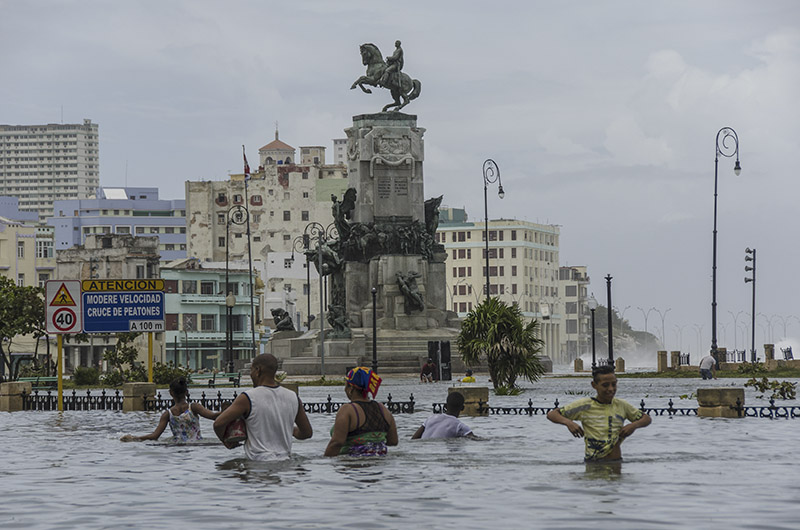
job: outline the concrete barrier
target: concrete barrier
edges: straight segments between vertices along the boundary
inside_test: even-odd
[[[774,344],[764,344],[764,349],[765,361],[775,360],[774,359],[774,354],[775,350],[774,348]]]
[[[615,372],[618,373],[624,373],[625,371],[625,362],[623,358],[619,357],[615,359]]]
[[[737,401],[742,408],[745,404],[744,389],[740,388],[708,388],[706,389],[698,389],[697,393],[698,409],[698,416],[707,417],[712,417],[735,418],[741,417],[737,408]]]
[[[156,384],[143,382],[123,383],[123,412],[140,411],[144,411],[146,398],[149,397],[154,398],[156,391]]]
[[[8,412],[23,411],[22,391],[29,395],[32,393],[32,382],[8,382],[0,384],[0,411]]]
[[[481,401],[484,407],[488,406],[489,395],[489,391],[488,387],[468,387],[461,386],[457,387],[448,387],[448,394],[454,392],[458,392],[463,395],[465,400],[464,409],[461,414],[467,416],[488,416],[488,409],[482,412],[478,412],[479,404]]]
[[[581,358],[576,358],[574,361],[574,371],[577,372],[582,372],[584,368],[584,366],[583,362]]]
[[[671,351],[670,354],[670,369],[673,370],[678,370],[680,366],[680,351]]]
[[[669,368],[667,360],[667,351],[657,351],[657,372],[666,372]]]

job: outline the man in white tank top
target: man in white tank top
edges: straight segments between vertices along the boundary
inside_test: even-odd
[[[292,438],[305,439],[312,437],[313,431],[298,395],[282,386],[275,379],[278,364],[276,358],[268,353],[255,357],[251,367],[251,377],[255,387],[237,396],[232,405],[220,414],[214,423],[214,430],[218,437],[229,449],[237,447],[240,443],[225,443],[224,438],[227,425],[241,416],[246,420],[247,437],[244,446],[245,456],[252,460],[271,460],[289,458],[292,445]]]

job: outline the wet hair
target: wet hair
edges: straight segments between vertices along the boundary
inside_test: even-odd
[[[471,369],[467,369],[465,373],[466,373],[467,376],[471,376],[473,375],[473,371]]]
[[[602,365],[604,366],[599,366],[593,369],[592,374],[593,381],[596,382],[599,375],[614,374],[615,372],[613,365]]]
[[[252,366],[259,369],[263,373],[274,377],[277,372],[278,366],[277,358],[271,354],[260,354],[253,359]]]
[[[447,412],[458,412],[463,410],[465,400],[463,395],[459,392],[450,392],[446,400]]]
[[[186,395],[188,392],[188,385],[187,381],[185,377],[182,376],[175,379],[171,382],[169,387],[174,396]]]

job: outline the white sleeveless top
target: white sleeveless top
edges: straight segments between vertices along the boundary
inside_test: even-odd
[[[247,439],[244,446],[245,456],[252,460],[271,460],[288,458],[291,453],[293,428],[299,405],[297,394],[284,387],[275,387],[259,386],[244,392],[250,400],[250,413],[245,419],[247,430]]]

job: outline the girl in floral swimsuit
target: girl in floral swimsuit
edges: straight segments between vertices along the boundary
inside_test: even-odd
[[[120,441],[134,441],[157,440],[169,424],[173,436],[172,441],[182,443],[201,440],[199,416],[213,420],[221,413],[212,411],[195,402],[189,404],[186,399],[188,392],[187,380],[183,377],[179,377],[170,384],[170,394],[174,401],[174,405],[163,413],[155,430],[150,434],[140,436],[124,435]]]
[[[346,378],[345,393],[352,403],[342,406],[338,411],[334,425],[331,430],[331,439],[325,451],[325,456],[347,455],[354,456],[369,456],[386,455],[388,445],[398,445],[398,438],[395,421],[391,413],[380,403],[369,398],[370,392],[375,398],[381,379],[367,367],[357,367],[349,372]]]

